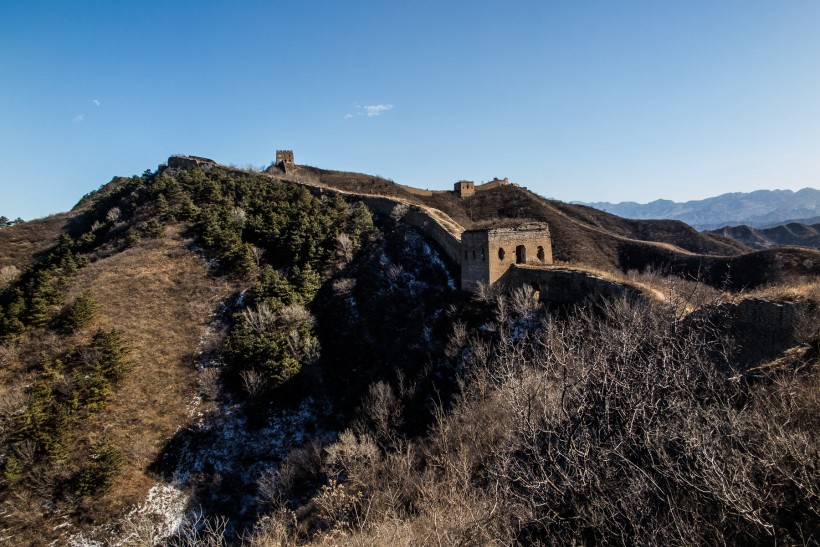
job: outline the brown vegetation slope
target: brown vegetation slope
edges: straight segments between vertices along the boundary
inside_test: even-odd
[[[0,228],[0,269],[4,267],[13,266],[21,270],[36,259],[38,254],[55,245],[59,237],[66,228],[66,224],[72,215],[68,213],[62,213],[35,220],[24,222],[11,226]]]
[[[587,231],[599,236],[601,229],[611,235],[637,240],[672,244],[694,253],[707,254],[731,255],[750,250],[746,246],[730,239],[712,235],[704,235],[682,222],[661,220],[645,221],[625,219],[588,207],[545,199],[523,188],[514,185],[502,186],[490,190],[480,191],[470,198],[462,199],[449,192],[434,192],[431,196],[417,195],[388,180],[364,174],[325,170],[300,166],[297,173],[307,173],[323,184],[350,192],[387,195],[413,201],[436,208],[446,213],[465,228],[479,227],[491,222],[495,224],[514,219],[537,219],[561,226],[571,221],[574,225],[569,231]]]
[[[41,352],[52,354],[86,342],[97,327],[115,328],[122,332],[130,351],[128,358],[133,366],[104,409],[84,423],[74,439],[77,446],[88,446],[105,436],[125,455],[126,463],[113,488],[100,497],[86,500],[83,517],[93,522],[103,522],[126,507],[143,501],[148,490],[155,482],[146,469],[177,429],[192,420],[189,407],[197,393],[196,359],[200,341],[212,312],[231,290],[224,279],[210,276],[205,262],[190,251],[178,228],[170,227],[165,237],[141,242],[131,249],[97,261],[80,270],[73,281],[67,298],[68,302],[88,288],[102,307],[93,324],[76,335],[67,337],[41,336],[35,331],[14,348],[0,355],[0,396],[20,397],[25,383],[32,381],[24,372],[33,366]],[[52,529],[40,521],[43,513],[38,508],[42,500],[32,496],[6,509],[14,512],[21,536],[36,542],[47,539],[37,532]],[[69,467],[78,467],[81,462],[69,462]]]
[[[209,276],[205,262],[190,252],[178,229],[171,227],[167,237],[152,241],[109,258],[98,261],[80,271],[73,288],[77,293],[90,288],[102,306],[98,322],[122,330],[131,350],[129,358],[134,365],[108,406],[87,424],[86,433],[92,442],[97,436],[106,435],[127,456],[128,464],[117,486],[96,502],[122,507],[142,501],[147,490],[154,482],[146,473],[146,469],[179,426],[191,420],[188,407],[197,393],[195,364],[200,341],[212,312],[230,292],[226,280]]]

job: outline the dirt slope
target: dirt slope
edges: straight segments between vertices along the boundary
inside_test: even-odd
[[[80,272],[73,289],[78,292],[90,288],[102,306],[98,323],[120,329],[132,350],[129,357],[133,367],[107,408],[87,424],[86,432],[92,443],[98,435],[107,435],[128,457],[128,466],[116,485],[100,502],[113,505],[124,505],[141,501],[153,480],[144,473],[164,443],[180,425],[191,420],[189,408],[196,393],[196,361],[199,344],[212,312],[231,291],[223,279],[211,277],[203,260],[190,252],[177,230],[169,229],[167,237],[94,263]]]

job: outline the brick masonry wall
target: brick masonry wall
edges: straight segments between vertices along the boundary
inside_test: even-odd
[[[514,287],[537,284],[540,292],[539,297],[541,301],[560,305],[569,305],[582,303],[592,296],[608,298],[617,298],[625,296],[642,297],[624,285],[605,280],[589,273],[571,270],[530,268],[513,265],[499,280],[500,284],[507,287]]]

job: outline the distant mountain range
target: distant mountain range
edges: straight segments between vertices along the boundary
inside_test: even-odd
[[[814,224],[820,222],[820,189],[805,188],[796,192],[789,190],[760,190],[748,193],[737,192],[724,194],[711,198],[681,202],[660,199],[646,204],[631,202],[611,203],[607,202],[579,203],[623,217],[635,219],[667,219],[680,220],[700,230],[713,230],[727,226],[737,226],[744,225],[754,228],[767,228],[793,222],[804,224]]]
[[[773,227],[756,229],[745,225],[734,227],[727,226],[720,229],[709,231],[709,233],[727,237],[740,242],[753,248],[760,249],[783,246],[799,246],[812,248],[820,250],[820,223],[811,224],[797,223],[789,223]]]

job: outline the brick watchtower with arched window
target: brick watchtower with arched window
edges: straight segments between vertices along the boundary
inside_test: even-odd
[[[485,230],[469,230],[462,233],[461,280],[461,288],[465,290],[473,290],[478,283],[494,284],[513,264],[549,265],[553,264],[551,238],[548,226],[544,223],[529,223],[509,228],[496,228]]]

